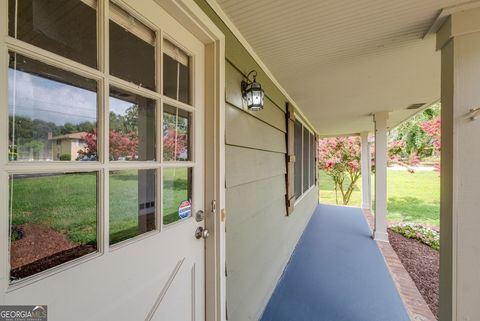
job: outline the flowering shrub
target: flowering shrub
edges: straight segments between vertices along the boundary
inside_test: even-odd
[[[406,147],[406,143],[401,140],[393,140],[388,143],[388,165],[396,164],[405,167],[410,173],[414,173],[413,166],[417,166],[420,162],[420,158],[416,152],[412,151],[410,155],[408,155],[408,159],[402,159],[402,155],[404,154],[404,150]]]
[[[179,130],[175,130],[175,128],[168,128],[164,131],[163,144],[163,154],[164,160],[172,161],[175,160],[187,160],[188,154],[188,135],[185,133],[183,133]]]
[[[393,140],[388,143],[388,160],[390,163],[399,161],[401,155],[406,146],[405,142],[401,140]]]
[[[112,131],[111,130],[109,134],[110,138],[109,144],[110,157],[116,160],[120,159],[122,157],[129,159],[135,159],[138,155],[138,138],[137,134],[133,132],[129,132],[128,134],[124,134]]]
[[[436,117],[434,119],[420,123],[420,126],[423,131],[431,138],[431,141],[434,147],[437,151],[439,151],[441,146],[441,142],[440,138],[441,134],[441,117]]]
[[[341,191],[343,204],[347,205],[361,173],[360,166],[360,141],[359,137],[337,137],[333,138],[326,138],[319,141],[318,151],[319,155],[319,168],[325,171],[325,173],[333,179],[336,197],[336,202],[338,205],[338,190]]]
[[[138,137],[136,133],[132,132],[125,134],[113,131],[110,131],[109,136],[109,149],[110,155],[115,161],[122,157],[133,159],[137,157],[138,149]],[[93,132],[85,134],[82,138],[85,142],[85,147],[79,151],[79,158],[86,157],[97,157],[97,143],[96,132],[94,129]]]
[[[434,229],[426,227],[422,225],[410,223],[400,223],[400,224],[390,227],[391,230],[404,236],[410,239],[418,240],[436,250],[439,250],[440,246],[440,233]]]
[[[420,125],[421,129],[429,136],[434,147],[436,154],[437,152],[437,155],[441,148],[441,117],[439,116],[431,120],[422,122]],[[440,165],[438,164],[435,166],[437,171],[440,171]]]

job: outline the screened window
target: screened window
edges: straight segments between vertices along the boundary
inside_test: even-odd
[[[295,160],[294,169],[295,191],[296,200],[311,187],[315,185],[316,169],[316,161],[315,157],[316,149],[315,137],[298,119],[295,123],[294,132],[294,138]]]
[[[317,151],[316,142],[315,136],[312,134],[310,134],[310,148],[311,146],[310,153],[310,186],[315,185],[316,181],[316,166],[317,168],[316,159],[316,155]]]
[[[305,192],[309,187],[310,186],[309,181],[310,176],[309,175],[310,168],[309,164],[310,160],[310,144],[309,140],[310,136],[309,131],[305,128],[303,128],[303,166],[302,170],[303,174],[302,173],[303,179],[303,192]]]
[[[294,186],[296,200],[302,195],[302,157],[303,159],[302,146],[303,135],[302,132],[302,124],[297,120],[294,127],[294,141],[295,157],[294,170],[294,174],[295,188]]]

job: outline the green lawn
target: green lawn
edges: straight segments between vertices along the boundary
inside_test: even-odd
[[[424,172],[418,171],[412,174],[406,171],[400,171],[388,170],[387,178],[388,208],[388,218],[390,223],[401,222],[415,222],[439,227],[440,185],[440,178],[438,172]],[[320,172],[320,202],[327,204],[336,204],[332,179],[323,172]],[[352,195],[349,205],[354,206],[361,206],[361,180],[359,180],[356,188]],[[340,191],[339,193],[339,204],[342,204]],[[374,180],[372,175],[372,188]]]
[[[75,173],[52,176],[15,176],[10,185],[13,193],[12,216],[12,223],[17,225],[26,224],[40,224],[49,226],[58,231],[65,233],[71,241],[81,244],[96,244],[97,216],[97,180],[96,173]],[[109,188],[110,192],[110,228],[111,242],[113,243],[139,234],[138,223],[139,202],[138,197],[138,172],[134,170],[111,172]],[[178,220],[178,207],[182,201],[189,199],[187,177],[187,169],[164,170],[164,184],[163,203],[164,211],[164,224],[168,224]],[[153,188],[143,192],[149,195],[155,195]]]

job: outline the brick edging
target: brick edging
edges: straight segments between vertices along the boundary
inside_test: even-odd
[[[384,258],[391,275],[396,285],[398,291],[412,321],[437,321],[436,317],[432,313],[426,302],[418,290],[414,282],[406,270],[389,242],[385,242],[377,241],[377,244]],[[363,209],[364,216],[369,225],[371,230],[373,231],[373,216],[370,210],[366,209]]]

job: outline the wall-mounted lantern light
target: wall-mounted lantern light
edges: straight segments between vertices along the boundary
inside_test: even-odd
[[[259,111],[263,109],[264,101],[264,92],[260,84],[256,82],[257,71],[251,70],[247,76],[247,81],[243,80],[241,83],[242,98],[246,100],[248,109],[254,111]],[[250,80],[250,76],[252,76],[254,80]]]

